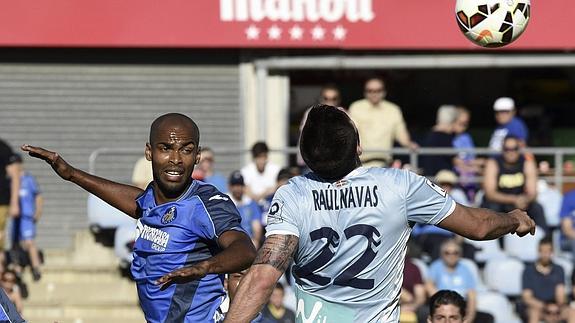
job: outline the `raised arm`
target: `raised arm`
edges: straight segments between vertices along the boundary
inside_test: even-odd
[[[290,263],[297,247],[299,239],[293,235],[287,235],[273,234],[267,237],[254,262],[254,263],[246,275],[241,281],[224,322],[248,322],[255,318],[257,314],[269,299],[275,285]]]
[[[529,233],[535,234],[535,223],[524,211],[517,209],[507,213],[501,213],[483,208],[473,208],[464,206],[460,204],[456,204],[454,211],[439,223],[438,226],[473,240],[489,240],[498,238],[509,233],[515,233],[519,236],[523,236]]]
[[[209,274],[239,273],[250,266],[256,256],[256,251],[248,235],[242,232],[230,230],[225,232],[219,237],[218,242],[223,251],[212,257],[206,260],[193,265],[175,270],[157,280],[156,283],[162,285],[163,290],[172,284],[177,283],[182,283],[200,279]]]
[[[57,153],[38,147],[23,145],[21,149],[29,153],[30,156],[41,159],[47,162],[61,178],[74,183],[132,217],[138,219],[137,206],[135,202],[136,197],[143,191],[136,187],[115,182],[93,175],[89,174],[70,165]]]

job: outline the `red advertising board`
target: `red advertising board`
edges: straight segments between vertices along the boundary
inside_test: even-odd
[[[302,48],[379,49],[480,49],[464,38],[457,26],[454,14],[455,0],[19,0],[0,2],[0,46],[83,47],[183,47],[212,48]],[[526,31],[509,49],[550,50],[575,49],[575,36],[571,22],[575,14],[575,0],[532,0],[532,18]]]

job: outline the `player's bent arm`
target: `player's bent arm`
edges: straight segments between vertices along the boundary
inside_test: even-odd
[[[524,211],[517,210],[507,213],[499,213],[488,209],[467,207],[457,203],[453,212],[439,223],[438,226],[473,240],[488,240],[495,239],[509,233],[517,233],[520,237],[528,233],[534,234],[535,230],[535,224]]]
[[[93,175],[89,174],[70,165],[57,153],[37,147],[25,145],[20,148],[29,153],[29,155],[43,160],[47,162],[61,178],[74,183],[130,216],[135,218],[139,217],[135,200],[143,191],[136,187],[118,183]]]
[[[225,273],[235,273],[247,269],[253,262],[256,256],[256,251],[250,237],[243,232],[232,230],[228,230],[221,234],[218,240],[218,244],[223,248],[223,251],[212,257],[207,260],[208,269],[208,273],[222,274]]]
[[[299,238],[293,235],[278,235],[271,234],[265,241],[259,251],[254,263],[248,272],[241,281],[224,322],[248,322],[252,320],[266,303],[270,296],[276,283],[287,268],[292,259],[298,244]]]

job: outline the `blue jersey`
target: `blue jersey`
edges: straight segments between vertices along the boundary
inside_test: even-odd
[[[267,216],[267,235],[279,234],[299,236],[299,241],[292,271],[295,279],[297,303],[296,318],[297,322],[399,322],[399,303],[407,241],[414,223],[438,224],[454,210],[456,204],[446,192],[427,179],[405,170],[359,167],[341,180],[334,183],[324,181],[313,174],[295,177],[277,191]]]
[[[227,230],[241,230],[241,219],[236,208],[229,197],[217,190],[214,186],[195,180],[183,195],[176,201],[156,205],[152,184],[137,200],[142,216],[137,222],[136,236],[131,271],[136,282],[141,305],[148,323],[191,322],[219,322],[222,318],[219,309],[225,295],[223,287],[224,275],[210,274],[199,280],[182,284],[174,284],[162,291],[154,282],[164,275],[176,269],[191,265],[210,258],[222,250],[218,244],[218,237]]]
[[[20,215],[23,217],[33,218],[36,210],[36,196],[41,193],[34,177],[30,173],[25,173],[20,177],[21,181],[19,194],[20,210]]]

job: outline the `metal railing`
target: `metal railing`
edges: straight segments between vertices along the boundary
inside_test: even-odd
[[[427,147],[414,150],[403,148],[396,148],[389,150],[365,150],[365,152],[372,153],[388,153],[397,156],[409,156],[409,163],[413,169],[419,169],[418,160],[421,155],[456,155],[463,152],[484,156],[491,156],[496,153],[488,148],[462,149],[431,147]],[[563,169],[563,164],[566,159],[565,156],[575,156],[575,148],[571,147],[532,147],[524,150],[536,156],[553,156],[553,176],[541,176],[560,189],[564,183],[575,183],[575,176],[565,176]],[[89,172],[94,174],[96,169],[97,159],[102,155],[131,155],[142,154],[142,148],[111,148],[103,147],[93,151],[90,155],[89,160]],[[232,155],[241,155],[250,154],[250,150],[236,147],[218,147],[216,146],[212,148],[217,156]],[[275,154],[294,155],[298,153],[298,147],[287,147],[283,149],[272,149],[270,153]],[[481,181],[480,176],[474,180]]]

